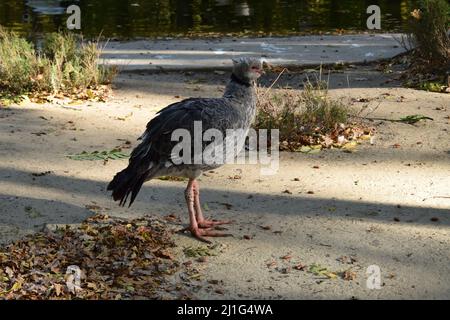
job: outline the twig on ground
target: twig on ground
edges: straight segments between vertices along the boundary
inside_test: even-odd
[[[423,199],[422,201],[425,201],[429,199],[450,199],[450,196],[431,196],[433,197],[428,197]]]

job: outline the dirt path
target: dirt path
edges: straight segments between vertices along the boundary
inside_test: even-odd
[[[282,153],[279,173],[275,176],[259,176],[259,166],[229,165],[201,178],[202,198],[209,216],[236,220],[228,229],[236,237],[219,240],[221,251],[202,263],[183,255],[182,248],[203,246],[188,236],[175,235],[181,261],[191,260],[202,276],[193,282],[193,290],[198,298],[281,298],[285,299],[356,298],[450,298],[450,190],[450,96],[396,88],[393,82],[386,84],[384,76],[364,68],[343,74],[332,75],[331,94],[348,100],[362,98],[373,99],[371,106],[380,105],[372,117],[393,118],[420,113],[435,119],[414,126],[383,121],[373,122],[378,131],[374,145],[364,144],[351,154],[336,150],[311,155]],[[116,172],[126,166],[126,160],[103,162],[73,161],[64,156],[82,151],[109,150],[129,140],[135,145],[147,122],[159,108],[188,96],[219,96],[228,76],[220,74],[196,73],[192,74],[169,73],[165,74],[122,74],[116,81],[115,97],[107,103],[91,103],[65,106],[28,104],[0,110],[0,241],[5,242],[42,228],[47,224],[65,224],[78,223],[91,214],[86,205],[97,205],[110,215],[132,217],[148,214],[165,216],[172,214],[187,222],[183,194],[185,182],[157,181],[146,184],[132,209],[120,208],[110,200],[105,191],[106,184]],[[331,271],[353,270],[355,280],[333,279],[294,269],[300,264],[307,265],[319,264]],[[366,270],[371,264],[381,267],[381,290],[369,290],[366,285]],[[295,88],[303,76],[291,76],[281,81]],[[351,88],[347,88],[347,74]]]

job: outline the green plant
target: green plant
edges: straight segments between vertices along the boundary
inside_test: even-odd
[[[324,267],[319,264],[314,263],[312,264],[311,264],[308,270],[308,271],[316,276],[324,276],[330,279],[337,279],[337,272],[334,272],[329,270],[325,267]]]
[[[417,115],[410,115],[403,117],[398,120],[398,122],[401,122],[409,124],[414,124],[422,120],[429,120],[433,121],[433,118],[431,118],[426,116],[415,114]]]
[[[426,81],[421,83],[420,88],[421,89],[432,92],[442,92],[445,87],[445,84],[440,82],[431,82],[433,81],[428,82]]]

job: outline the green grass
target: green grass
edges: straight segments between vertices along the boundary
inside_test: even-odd
[[[397,121],[409,124],[414,124],[422,120],[429,120],[433,121],[435,119],[422,115],[414,114],[416,115],[409,115],[401,118]]]
[[[95,89],[100,85],[110,83],[116,74],[116,69],[112,67],[105,67],[98,64],[101,49],[97,42],[84,42],[76,35],[69,33],[52,33],[45,36],[39,49],[32,43],[5,29],[0,26],[0,88],[3,96],[19,96],[25,94],[43,94],[72,93],[88,89]]]

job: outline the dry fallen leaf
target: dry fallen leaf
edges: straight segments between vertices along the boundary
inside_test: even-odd
[[[54,287],[56,296],[60,296],[62,292],[62,285],[60,284],[54,284],[53,287]]]
[[[347,281],[351,281],[356,279],[356,273],[354,272],[350,269],[345,271],[344,271],[342,275],[342,278]]]
[[[0,299],[71,299],[75,297],[81,299],[130,299],[138,297],[149,299],[159,299],[162,291],[168,293],[172,283],[167,278],[178,270],[180,266],[171,250],[174,245],[171,232],[166,226],[164,221],[153,218],[146,218],[129,220],[113,218],[103,215],[96,215],[89,218],[79,226],[61,227],[53,230],[47,228],[42,232],[27,236],[21,240],[0,247]],[[80,286],[76,285],[77,278],[74,273],[69,272],[68,266],[80,270]],[[95,204],[90,206],[96,210]]]
[[[301,263],[299,263],[293,267],[295,269],[301,271],[305,271],[307,267],[308,266]]]

